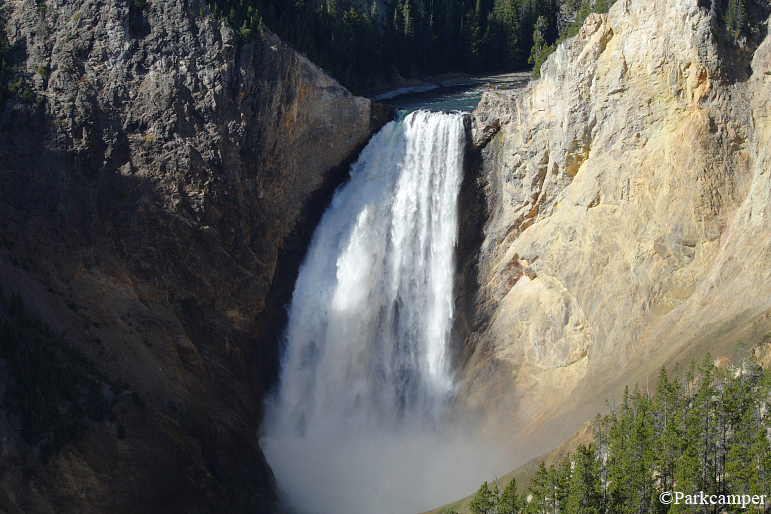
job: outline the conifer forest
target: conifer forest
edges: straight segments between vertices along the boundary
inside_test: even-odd
[[[473,514],[556,513],[656,513],[741,512],[751,509],[768,507],[771,490],[771,448],[768,437],[771,421],[768,409],[771,396],[771,374],[761,368],[752,357],[741,357],[736,365],[717,367],[709,353],[698,367],[693,361],[687,369],[660,370],[654,393],[645,386],[625,391],[619,403],[609,400],[609,414],[595,417],[593,442],[590,446],[581,445],[568,457],[549,468],[542,461],[528,490],[518,492],[514,479],[501,493],[495,484],[483,483],[470,505]],[[678,504],[670,503],[673,492],[729,500],[745,495],[765,496],[764,503],[751,506],[738,504],[704,505],[699,496],[687,505],[684,497]]]
[[[261,23],[293,45],[355,93],[392,83],[400,77],[426,76],[450,72],[481,73],[508,72],[534,68],[534,74],[538,76],[540,66],[560,41],[577,34],[588,14],[607,12],[615,0],[394,0],[390,3],[378,0],[208,0],[212,14],[230,24],[245,42],[257,36]],[[710,4],[719,32],[731,39],[757,34],[761,29],[761,19],[752,15],[765,0],[702,0]]]

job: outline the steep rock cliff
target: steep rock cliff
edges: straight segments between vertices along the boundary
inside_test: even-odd
[[[771,41],[767,38],[756,50],[743,38],[737,43],[721,37],[719,27],[697,0],[618,0],[607,15],[590,15],[578,36],[561,45],[542,67],[542,78],[516,94],[487,93],[474,113],[474,144],[482,150],[478,182],[486,201],[486,217],[476,262],[477,284],[461,397],[465,405],[489,413],[506,427],[522,459],[555,446],[593,415],[626,383],[644,382],[664,364],[684,363],[707,352],[730,355],[739,338],[751,343],[771,327],[770,223],[769,96],[771,84]]]
[[[19,417],[0,410],[0,511],[17,512],[266,512],[277,505],[271,474],[257,444],[263,390],[277,374],[277,330],[301,253],[325,199],[348,171],[346,164],[392,114],[384,107],[356,97],[265,30],[255,43],[242,44],[231,29],[209,16],[203,2],[179,0],[139,2],[127,0],[9,0],[1,8],[19,93],[0,114],[0,229],[4,246],[0,252],[0,277],[6,296],[18,291],[29,309],[115,380],[124,380],[147,404],[145,411],[122,399],[116,421],[92,423],[81,444],[65,446],[47,465],[40,465],[38,454],[19,440]],[[0,368],[0,381],[10,380]]]

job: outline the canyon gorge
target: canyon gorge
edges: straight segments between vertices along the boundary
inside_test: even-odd
[[[372,271],[366,252],[313,261],[315,239],[323,247],[324,210],[347,195],[362,208],[345,226],[379,217],[364,202],[398,179],[363,169],[368,160],[387,161],[396,151],[374,158],[364,146],[395,131],[393,109],[352,94],[265,28],[254,42],[245,43],[199,1],[9,0],[0,7],[10,58],[17,68],[24,93],[8,99],[0,120],[0,246],[1,322],[12,316],[11,295],[112,382],[123,382],[122,392],[102,378],[102,394],[111,399],[114,419],[90,421],[83,437],[43,460],[40,446],[22,440],[22,418],[5,407],[0,413],[0,512],[281,512],[282,503],[274,475],[261,449],[266,397],[284,373],[306,377],[305,388],[318,388],[319,404],[304,405],[308,392],[286,392],[301,409],[267,408],[269,436],[275,439],[297,427],[321,430],[324,414],[337,408],[345,418],[364,400],[379,407],[361,414],[370,428],[393,422],[393,411],[417,419],[441,398],[444,415],[474,420],[475,437],[493,442],[512,468],[563,443],[628,384],[644,383],[664,365],[685,364],[706,354],[731,357],[738,340],[757,347],[771,327],[771,38],[725,37],[703,0],[618,0],[607,14],[590,15],[577,36],[562,43],[541,67],[541,76],[519,91],[487,91],[472,115],[452,115],[451,157],[435,152],[443,163],[456,157],[458,200],[441,197],[436,206],[457,211],[457,235],[418,249],[395,245],[406,271]],[[362,333],[411,331],[418,312],[437,319],[425,336],[430,355],[412,354],[395,340],[390,355],[421,364],[395,371],[365,351],[344,349]],[[440,247],[448,276],[450,305],[403,293],[432,274],[413,264]],[[301,265],[310,247],[305,267],[347,266],[350,283],[340,292],[293,300],[296,278],[309,290],[335,271],[303,278]],[[305,318],[323,318],[332,335],[313,334],[280,365],[288,309],[305,311],[286,331],[311,332]],[[365,369],[381,381],[366,383],[348,405],[334,403],[348,387],[315,377],[341,363],[351,377]],[[343,347],[327,361],[304,358],[323,337]],[[378,245],[389,238],[359,229],[359,245],[383,260]],[[368,320],[337,318],[325,311],[367,304]],[[14,370],[0,358],[0,388],[11,390]],[[351,176],[372,176],[351,193],[340,187]],[[390,282],[399,293],[369,304]],[[440,209],[423,220],[445,219]]]

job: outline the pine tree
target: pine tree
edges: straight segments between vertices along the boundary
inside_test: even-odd
[[[404,35],[407,40],[414,38],[415,34],[414,20],[412,12],[412,8],[410,0],[405,0],[402,8],[403,26],[403,31]]]
[[[519,497],[517,493],[517,484],[516,479],[512,478],[508,485],[504,489],[500,497],[498,505],[498,514],[516,514],[520,513],[523,507],[523,503],[522,498]]]
[[[475,71],[481,70],[481,60],[483,48],[483,33],[480,26],[480,21],[476,9],[473,9],[468,11],[464,19],[466,47],[466,61],[468,66]]]
[[[573,469],[568,488],[569,492],[564,511],[573,514],[599,514],[601,504],[599,474],[599,461],[595,457],[594,448],[581,445],[576,448],[572,456]]]
[[[550,489],[551,478],[544,462],[541,462],[538,470],[533,478],[531,486],[528,491],[529,499],[524,510],[524,514],[539,514],[550,513],[552,504],[551,498],[554,492]]]
[[[745,29],[747,22],[747,13],[746,0],[728,0],[728,4],[725,11],[724,20],[730,34],[736,35],[741,31]]]
[[[767,498],[771,493],[771,445],[768,438],[768,415],[765,415],[760,422],[756,435],[756,440],[751,450],[752,461],[750,463],[756,473],[751,488],[750,493],[754,495],[765,495]],[[769,506],[768,500],[765,506]]]
[[[500,60],[506,66],[511,67],[521,65],[522,57],[522,51],[521,44],[522,42],[520,8],[520,0],[495,0],[492,16],[493,24],[493,28],[489,27],[491,33],[495,33],[496,26],[499,34],[498,39],[502,44]]]
[[[555,470],[552,480],[553,499],[551,513],[556,514],[563,512],[567,504],[569,493],[572,470],[572,462],[570,457],[562,460],[559,465]]]
[[[758,412],[757,421],[757,439],[752,451],[753,456],[755,457],[758,474],[757,494],[762,494],[767,496],[771,495],[771,445],[769,442],[768,434],[771,429],[771,421],[768,409],[768,405],[769,393],[771,393],[771,373],[764,372],[761,368],[757,386],[756,399],[756,408]]]
[[[540,76],[540,70],[543,63],[554,50],[555,48],[547,43],[545,38],[547,25],[547,19],[543,16],[539,16],[534,27],[533,36],[533,44],[528,62],[534,66],[533,71],[534,76]]]
[[[600,510],[604,512],[607,511],[608,499],[608,486],[609,476],[608,467],[610,447],[610,432],[612,424],[615,420],[615,411],[603,416],[598,413],[594,421],[594,435],[596,458],[598,462],[598,474],[600,502]]]
[[[626,487],[627,470],[629,466],[629,434],[631,430],[630,419],[629,391],[627,386],[623,394],[620,411],[614,420],[610,430],[609,439],[608,474],[608,504],[610,512],[620,512],[627,496]]]
[[[748,493],[762,489],[758,472],[760,463],[755,461],[753,454],[757,440],[758,429],[754,412],[748,409],[736,429],[731,446],[727,454],[726,477],[730,491],[737,494]]]
[[[498,506],[498,488],[496,483],[492,492],[485,481],[480,487],[475,496],[470,503],[470,509],[473,514],[496,514]]]
[[[715,447],[717,439],[716,434],[717,430],[716,413],[714,402],[714,397],[716,392],[713,381],[715,370],[711,355],[707,352],[699,371],[701,381],[696,400],[695,410],[698,414],[699,437],[701,466],[702,475],[700,484],[701,490],[715,492],[716,478],[714,474],[714,459],[716,455]]]
[[[673,380],[670,382],[665,368],[661,368],[659,375],[654,406],[657,430],[656,443],[656,455],[655,464],[661,480],[661,490],[670,492],[674,483],[674,473],[678,458],[682,451],[683,444],[683,428],[682,417],[677,415],[681,407],[678,368],[675,368]]]

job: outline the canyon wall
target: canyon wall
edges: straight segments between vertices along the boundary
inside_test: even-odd
[[[477,185],[485,200],[482,236],[474,263],[476,293],[471,300],[460,401],[498,423],[522,460],[554,447],[602,409],[625,384],[645,383],[664,365],[684,364],[707,353],[732,357],[737,341],[756,342],[771,329],[771,261],[770,162],[771,41],[730,36],[697,0],[618,0],[607,15],[590,15],[578,36],[560,45],[544,65],[541,78],[519,92],[487,92],[473,116],[474,145],[479,149]]]
[[[393,116],[388,108],[354,96],[266,30],[246,44],[199,1],[66,0],[9,0],[0,7],[14,75],[9,81],[14,94],[0,114],[0,279],[6,302],[10,293],[19,293],[27,309],[114,380],[125,381],[130,389],[115,400],[117,420],[92,422],[81,442],[65,446],[45,465],[40,463],[39,449],[19,439],[20,419],[12,411],[0,410],[0,510],[7,512],[273,512],[277,501],[272,475],[257,444],[264,390],[278,374],[277,335],[301,256],[326,199],[347,174],[347,166],[373,133]],[[4,392],[13,382],[1,365],[0,383]]]

